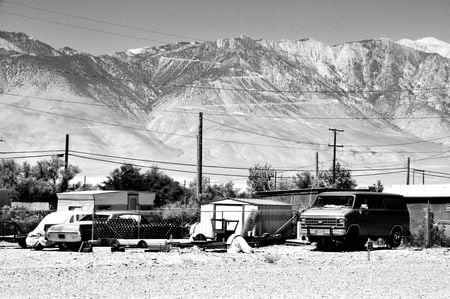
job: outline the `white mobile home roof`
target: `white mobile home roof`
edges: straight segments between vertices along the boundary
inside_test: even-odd
[[[57,193],[58,200],[59,199],[66,199],[71,200],[69,199],[80,200],[94,200],[94,195],[109,194],[123,192],[127,193],[125,192],[127,191],[115,191],[95,190],[91,190],[89,191],[75,191],[71,192]]]
[[[206,204],[235,204],[236,202],[246,204],[258,206],[264,205],[271,206],[289,206],[291,205],[280,201],[263,199],[258,199],[238,198],[234,198],[230,199],[223,199],[215,201]]]
[[[450,197],[450,184],[437,184],[433,185],[394,185],[385,188],[383,192],[390,193],[394,193],[402,195],[406,197]]]

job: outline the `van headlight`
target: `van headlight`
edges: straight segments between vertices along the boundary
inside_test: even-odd
[[[345,225],[346,219],[344,218],[338,218],[337,221],[337,226],[342,227],[346,226]]]
[[[300,224],[303,226],[304,225],[306,225],[306,219],[305,218],[301,218],[300,220]]]

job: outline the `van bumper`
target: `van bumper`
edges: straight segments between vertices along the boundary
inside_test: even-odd
[[[345,236],[347,232],[345,228],[337,228],[331,227],[329,228],[301,228],[301,234],[307,235],[309,237],[313,237],[317,236],[324,237],[340,237]]]

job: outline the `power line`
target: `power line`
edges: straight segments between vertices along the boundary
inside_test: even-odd
[[[204,41],[204,40],[194,37],[187,36],[170,33],[159,31],[138,27],[112,22],[90,18],[82,16],[70,14],[63,12],[46,9],[41,8],[34,6],[19,3],[8,1],[2,1],[2,2],[17,6],[25,7],[37,10],[51,13],[59,15],[68,16],[74,18],[91,21],[93,22],[116,26],[119,27],[136,30],[163,35],[175,37],[185,38]]]
[[[205,118],[205,120],[209,121],[218,125],[234,129],[235,130],[242,131],[248,133],[265,137],[270,138],[286,141],[305,144],[315,145],[319,146],[328,145],[328,144],[315,143],[311,142],[304,142],[296,140],[267,135],[267,134],[260,133],[253,131],[239,128],[229,125],[224,124]],[[387,147],[392,146],[409,145],[414,144],[425,143],[439,140],[443,139],[450,138],[450,135],[449,135],[441,137],[432,139],[413,142],[400,143],[394,144],[369,145],[346,145],[346,147],[358,148],[359,147]]]
[[[68,118],[73,119],[95,123],[111,126],[127,128],[128,129],[144,131],[160,134],[171,135],[189,138],[197,138],[194,136],[186,135],[174,133],[151,130],[145,128],[111,123],[79,117],[64,114],[53,112],[46,111],[38,109],[27,107],[11,104],[4,103],[0,103],[0,105],[4,105],[21,109],[33,111],[46,114],[55,115]],[[315,149],[291,147],[272,145],[246,142],[230,140],[225,140],[213,138],[204,138],[204,140],[209,140],[211,141],[252,145],[270,147],[290,149],[294,149],[318,151],[328,151],[325,149]],[[271,138],[287,141],[298,143],[314,145],[322,145],[324,144],[316,143],[302,142],[300,141],[277,137],[264,134],[259,134],[255,132],[238,128],[232,126],[226,125],[210,120],[210,121],[217,124],[227,126],[234,129],[238,130],[242,130],[246,132]],[[399,144],[381,145],[352,146],[346,146],[349,147],[385,147],[390,146],[405,145],[435,141],[441,139],[449,138],[450,136],[446,136],[438,138],[429,140]],[[360,151],[361,153],[365,152],[374,153],[390,153],[395,154],[398,152],[388,152],[366,151]],[[421,152],[403,152],[406,153],[423,153]],[[418,162],[424,159],[419,159]]]
[[[398,146],[415,144],[431,142],[448,138],[450,138],[450,135],[446,135],[448,136],[445,136],[437,138],[425,140],[412,142],[399,143],[395,144],[390,144],[372,145],[348,145],[345,147],[351,147],[355,148],[362,147],[381,147]]]
[[[283,89],[273,89],[239,88],[232,87],[228,88],[224,87],[206,86],[186,84],[174,84],[140,80],[130,80],[132,79],[125,80],[113,77],[109,77],[84,73],[83,74],[60,70],[52,70],[40,67],[42,69],[53,71],[70,75],[85,77],[90,77],[100,79],[112,79],[118,81],[151,84],[158,86],[164,86],[211,90],[235,91],[256,92],[279,93],[309,93],[318,94],[341,93],[347,93],[347,94],[360,92],[375,93],[401,92],[422,91],[445,90],[450,89],[450,87],[435,87],[425,88],[421,87],[405,89],[404,88],[390,89],[375,89],[371,90],[365,89],[332,89],[324,90],[326,89],[319,90],[291,89],[287,90]],[[167,59],[178,59],[209,64],[215,64],[215,61],[204,61],[181,58],[173,57],[164,57]],[[217,104],[212,104],[208,106],[217,106]],[[270,103],[261,103],[265,105]],[[220,107],[225,105],[219,104]]]
[[[420,116],[390,117],[389,116],[383,117],[357,117],[359,116],[351,117],[330,117],[308,116],[283,116],[263,115],[259,115],[255,114],[249,115],[243,113],[237,112],[239,113],[229,112],[231,113],[221,112],[212,113],[205,111],[203,112],[205,115],[218,116],[227,116],[251,118],[283,119],[294,119],[317,120],[386,120],[409,119],[443,119],[450,118],[450,116]],[[236,104],[236,106],[262,106],[269,105],[273,106],[284,105],[299,105],[304,104],[305,100],[300,102],[288,102],[265,104],[267,103],[254,103]],[[184,110],[172,110],[154,109],[153,112],[157,112],[183,114],[197,114],[197,112],[193,112]],[[211,105],[203,105],[199,106],[178,106],[178,108],[196,108],[200,109],[203,107],[208,107]],[[219,107],[228,107],[228,104],[223,104],[221,105],[216,105]]]
[[[18,154],[35,153],[47,153],[58,152],[62,152],[65,150],[31,150],[27,151],[4,151],[0,152],[0,154]]]
[[[407,170],[404,170],[400,171],[384,172],[377,173],[361,174],[352,175],[352,177],[357,177],[372,176],[385,175],[392,174],[403,173]]]
[[[48,101],[59,102],[64,103],[77,104],[81,105],[94,106],[105,107],[114,108],[114,106],[110,105],[101,104],[93,103],[82,102],[67,100],[60,99],[56,99],[41,97],[26,95],[15,94],[7,92],[2,92],[0,95],[7,95],[17,97],[26,98],[30,98]]]
[[[435,171],[424,169],[411,168],[411,170],[416,171],[425,171],[427,173],[432,173],[446,175],[450,176],[450,173],[444,172]]]
[[[450,176],[446,176],[434,174],[428,173],[426,171],[425,176],[437,177],[441,178],[445,178],[450,179]]]
[[[79,158],[98,161],[110,163],[123,165],[124,164],[128,164],[137,167],[148,168],[152,168],[153,166],[135,164],[131,163],[127,163],[109,160],[90,157],[75,154],[71,154],[71,156],[77,157]],[[213,173],[203,172],[203,174],[208,175],[222,176],[241,177],[248,177],[248,175],[229,174],[221,173]],[[197,172],[195,171],[184,170],[178,169],[174,169],[158,167],[156,168],[163,170],[176,172],[187,173],[195,174]]]
[[[33,158],[46,157],[50,157],[55,155],[46,154],[48,155],[39,155],[25,156],[21,156],[5,157],[1,157],[0,159],[24,159]]]
[[[165,44],[163,43],[170,43],[170,42],[159,40],[151,39],[124,34],[113,32],[97,29],[71,24],[48,20],[30,16],[27,16],[19,14],[6,11],[0,11],[1,14],[4,14],[16,16],[29,19],[36,20],[42,22],[53,24],[61,25],[85,30],[102,33],[112,35],[135,39],[143,40],[153,42]]]
[[[4,103],[0,103],[0,105],[4,105],[13,107],[37,112],[51,115],[55,115],[72,119],[96,123],[98,123],[111,126],[119,127],[136,130],[151,132],[156,134],[160,134],[177,136],[189,138],[197,138],[194,136],[186,135],[174,133],[163,132],[154,130],[150,130],[145,128],[140,127],[136,127],[106,122],[93,120],[85,118],[79,117],[53,112],[45,111],[37,109],[11,104]]]
[[[196,164],[188,163],[175,162],[169,161],[153,160],[136,158],[120,156],[104,154],[95,153],[83,151],[72,150],[69,152],[74,153],[103,157],[110,158],[126,160],[135,161],[140,161],[144,162],[157,163],[174,165],[185,166],[196,167]],[[212,165],[209,164],[207,165],[204,164],[203,167],[210,168],[228,169],[235,170],[248,170],[253,167],[230,166]],[[296,169],[285,169],[281,167],[272,167],[279,171],[294,172],[304,170],[300,169],[311,165],[306,166],[300,166]]]
[[[319,120],[345,120],[343,119],[352,120],[359,120],[382,119],[393,119],[391,120],[400,119],[435,119],[450,118],[450,116],[422,117],[319,117],[297,116],[280,116],[258,115],[245,115],[233,113],[218,113],[204,112],[203,111],[204,115],[219,116],[246,117],[259,118],[282,119],[296,119]],[[24,95],[11,93],[7,92],[2,92],[0,95],[8,95],[16,97],[27,98],[32,98],[41,100],[58,102],[75,104],[82,105],[114,108],[116,107],[112,105],[108,105],[101,103],[95,103],[81,102],[69,100],[40,97],[28,95]],[[198,112],[189,111],[183,110],[173,111],[175,110],[165,110],[155,109],[151,111],[154,112],[172,113],[181,114],[187,114],[198,115]],[[253,105],[260,105],[260,102],[255,104],[239,104],[240,106]],[[208,105],[202,105],[197,108],[201,108]],[[280,104],[290,104],[288,103],[277,103]],[[274,105],[278,105],[275,102]]]
[[[298,143],[302,144],[319,145],[326,145],[324,144],[309,142],[304,142],[296,140],[289,139],[275,136],[267,135],[268,134],[259,133],[254,131],[243,129],[228,125],[217,122],[210,119],[205,118],[205,120],[206,120],[213,123],[236,130],[252,134],[269,138],[286,141]]]

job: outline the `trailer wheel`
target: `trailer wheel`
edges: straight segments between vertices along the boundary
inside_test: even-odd
[[[207,239],[205,235],[201,233],[199,233],[197,234],[191,238],[195,241],[207,241]]]
[[[142,240],[138,242],[137,247],[140,248],[148,248],[148,244],[143,240]]]

